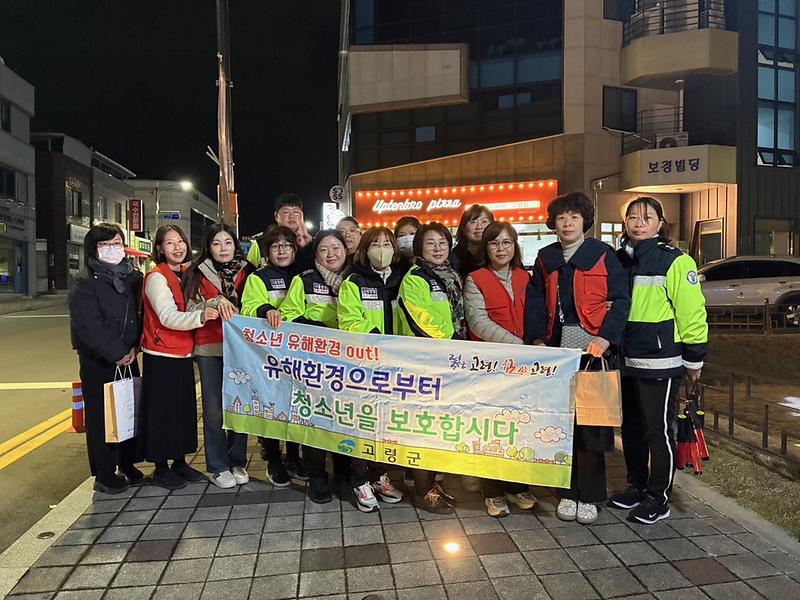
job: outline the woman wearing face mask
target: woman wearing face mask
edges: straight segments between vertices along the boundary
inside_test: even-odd
[[[204,474],[186,464],[185,455],[196,452],[198,439],[194,371],[192,359],[194,344],[194,330],[219,317],[219,311],[210,307],[187,310],[181,283],[186,269],[183,265],[189,252],[189,241],[182,229],[174,225],[163,225],[157,230],[154,242],[153,260],[158,264],[144,278],[144,327],[141,344],[143,359],[142,399],[138,418],[140,453],[155,464],[154,483],[169,490],[185,487],[187,481],[197,482],[206,480]]]
[[[684,374],[693,384],[699,380],[707,348],[708,331],[706,310],[694,260],[670,244],[669,229],[661,204],[653,197],[640,197],[628,204],[625,214],[625,233],[618,255],[627,272],[632,301],[629,319],[625,329],[623,349],[622,406],[623,420],[621,430],[628,485],[626,490],[609,498],[609,506],[631,510],[627,518],[633,522],[651,524],[670,516],[669,504],[675,468],[676,444],[673,426],[678,411],[680,382]]]
[[[414,244],[415,263],[404,277],[401,283],[398,300],[401,311],[399,315],[399,331],[401,335],[445,339],[466,339],[467,331],[464,316],[461,279],[451,266],[448,259],[452,245],[452,237],[448,228],[436,221],[422,226],[415,235]],[[434,472],[414,468],[413,475],[415,491],[414,500],[416,506],[433,513],[450,514],[455,510],[455,500],[435,479]]]
[[[364,233],[354,257],[351,273],[343,282],[339,292],[338,305],[339,329],[347,331],[391,335],[397,333],[397,298],[401,281],[405,273],[401,266],[398,246],[391,231],[383,227],[374,227]],[[371,512],[379,508],[376,496],[386,503],[398,503],[404,495],[392,485],[384,465],[360,459],[351,459],[351,484],[353,488],[356,506],[361,512]]]
[[[124,251],[124,234],[117,225],[102,223],[92,227],[85,237],[84,246],[86,270],[75,280],[69,294],[69,305],[72,346],[78,353],[85,410],[86,442],[91,473],[95,476],[94,490],[111,494],[122,492],[130,485],[142,483],[143,475],[135,466],[137,442],[135,438],[116,444],[105,443],[104,384],[113,381],[117,367],[130,367],[133,375],[138,377],[139,369],[136,357],[142,325],[141,316],[141,297],[142,275],[133,268]]]
[[[342,284],[346,258],[346,243],[341,233],[335,230],[324,230],[319,232],[313,242],[312,249],[315,256],[315,267],[297,275],[291,282],[287,296],[279,308],[282,320],[325,327],[338,328],[337,309],[339,291]],[[328,477],[325,467],[326,451],[304,445],[303,452],[309,479],[308,496],[312,502],[320,504],[330,502],[332,498],[328,483]]]
[[[611,247],[601,241],[584,237],[594,221],[593,202],[583,192],[573,192],[558,197],[549,204],[547,226],[556,232],[559,241],[545,247],[539,251],[530,285],[527,292],[526,321],[526,338],[534,344],[577,348],[600,360],[609,350],[618,348],[630,307],[626,276]],[[575,424],[571,488],[562,492],[562,499],[557,508],[557,517],[563,520],[576,520],[583,525],[597,521],[597,503],[606,501],[605,451],[613,450],[614,433],[612,427],[594,427]],[[589,357],[584,356],[583,367],[588,363]]]
[[[523,267],[516,231],[509,222],[495,222],[486,227],[478,254],[485,266],[472,272],[465,280],[464,289],[465,313],[471,339],[499,343],[524,344],[524,326],[525,293],[530,277]],[[504,517],[510,513],[507,501],[524,510],[534,508],[536,497],[528,491],[528,486],[516,483],[482,479],[480,483],[489,516]],[[467,480],[472,483],[472,477]]]
[[[345,240],[347,251],[347,262],[348,268],[352,263],[353,256],[357,249],[362,235],[359,223],[354,217],[346,216],[340,220],[336,227],[337,231],[341,233]]]
[[[194,261],[183,278],[182,285],[188,311],[209,308],[216,309],[222,319],[207,321],[204,326],[194,331],[194,354],[200,376],[203,413],[203,425],[207,471],[211,480],[218,488],[229,488],[247,483],[250,479],[246,470],[247,458],[246,451],[247,435],[223,429],[222,400],[223,366],[223,343],[222,320],[228,320],[238,312],[246,279],[253,266],[246,260],[233,230],[225,224],[215,224],[207,229],[203,250]]]
[[[475,270],[482,266],[478,255],[484,230],[487,226],[495,221],[493,214],[489,209],[481,205],[473,205],[462,214],[456,234],[455,245],[452,252],[451,263],[453,267],[460,275],[462,279]]]
[[[246,316],[258,317],[267,319],[273,328],[277,328],[281,321],[280,307],[286,297],[288,289],[294,273],[294,266],[297,249],[297,238],[294,232],[286,226],[274,225],[267,228],[263,240],[267,264],[248,277],[242,297],[242,314]],[[299,444],[292,442],[286,442],[286,461],[282,460],[280,444],[279,440],[270,438],[259,438],[262,458],[267,462],[266,478],[276,487],[289,487],[292,479],[306,480],[309,476],[299,457]]]
[[[400,252],[404,261],[410,262],[413,258],[413,240],[417,230],[421,227],[420,221],[415,217],[407,215],[399,218],[395,224],[394,233]]]

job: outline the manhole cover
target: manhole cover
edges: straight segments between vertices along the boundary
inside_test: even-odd
[[[50,531],[45,531],[37,535],[38,540],[39,539],[49,539],[55,536],[55,533]]]

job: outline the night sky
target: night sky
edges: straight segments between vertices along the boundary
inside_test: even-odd
[[[32,131],[60,131],[72,136],[124,165],[143,178],[189,179],[208,196],[216,198],[217,168],[205,155],[206,145],[216,149],[216,29],[214,0],[0,0],[0,54],[10,68],[35,86],[37,112]],[[283,191],[294,191],[305,199],[307,220],[320,221],[319,204],[337,179],[337,85],[339,0],[230,0],[231,61],[234,157],[242,234],[256,233],[272,218],[274,198]]]

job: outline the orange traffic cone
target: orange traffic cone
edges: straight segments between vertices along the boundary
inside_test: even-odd
[[[82,383],[79,381],[72,384],[73,393],[72,400],[72,425],[69,431],[76,433],[81,433],[85,432],[84,407],[84,401],[82,391]]]

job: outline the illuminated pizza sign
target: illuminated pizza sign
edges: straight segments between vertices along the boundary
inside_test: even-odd
[[[558,194],[558,182],[554,180],[539,180],[535,181],[476,184],[427,188],[359,191],[355,192],[355,216],[363,228],[381,225],[391,227],[401,216],[414,216],[423,223],[437,221],[449,226],[456,226],[465,210],[475,204],[481,204],[491,210],[497,220],[525,223],[545,221],[548,203]]]

